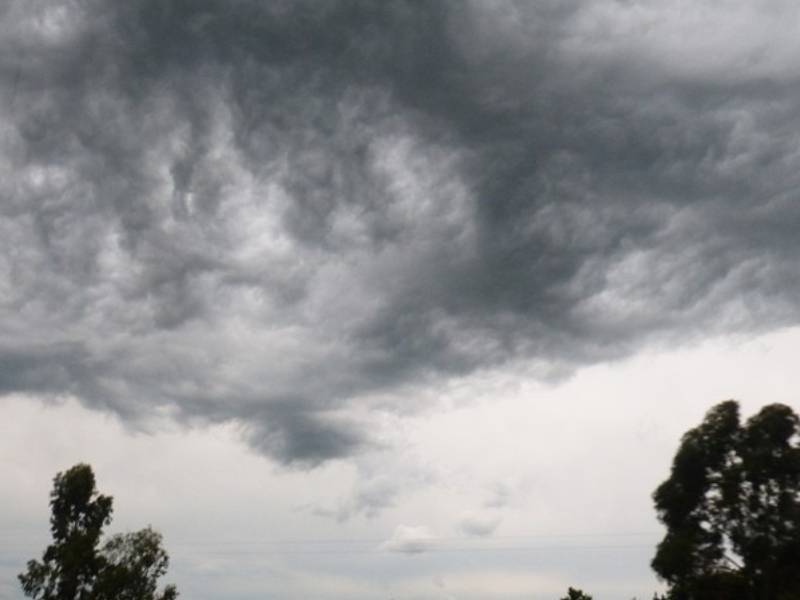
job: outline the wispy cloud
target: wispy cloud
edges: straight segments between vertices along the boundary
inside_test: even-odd
[[[469,512],[462,515],[457,524],[459,531],[465,535],[471,537],[483,538],[492,535],[502,521],[502,517],[498,515],[487,512]]]

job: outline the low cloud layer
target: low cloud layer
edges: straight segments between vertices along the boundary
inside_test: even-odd
[[[15,0],[0,9],[0,393],[67,395],[135,421],[160,413],[193,423],[240,420],[253,447],[285,464],[308,465],[353,454],[374,443],[360,418],[372,402],[401,412],[414,407],[392,404],[400,392],[517,360],[560,373],[665,340],[690,340],[718,332],[755,332],[798,323],[800,133],[790,125],[800,117],[800,47],[795,36],[800,9],[788,1],[726,6],[704,1],[685,12],[672,2],[473,2],[291,2]]]

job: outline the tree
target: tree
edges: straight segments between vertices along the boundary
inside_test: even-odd
[[[592,600],[592,596],[585,594],[583,591],[569,587],[568,590],[567,595],[560,600]]]
[[[157,590],[157,580],[165,573],[168,566],[168,555],[161,546],[161,535],[149,528],[136,532],[112,536],[101,545],[102,528],[111,522],[113,498],[97,493],[94,475],[89,465],[79,464],[64,472],[56,475],[50,497],[51,515],[50,522],[53,541],[45,551],[41,561],[32,560],[27,563],[27,571],[18,576],[26,596],[39,600],[173,600],[178,596],[174,586],[168,586],[159,594]]]
[[[672,465],[670,477],[657,488],[653,495],[659,519],[668,529],[658,547],[651,566],[669,585],[668,597],[672,600],[712,600],[734,598],[746,600],[800,600],[800,442],[800,419],[789,407],[779,404],[766,406],[742,426],[740,422],[738,402],[730,400],[713,407],[700,425],[685,434]]]

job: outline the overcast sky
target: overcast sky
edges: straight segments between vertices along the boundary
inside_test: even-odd
[[[800,326],[800,4],[787,0],[289,1],[221,0],[0,0],[0,480],[0,595],[17,598],[15,575],[47,542],[47,495],[53,475],[81,460],[94,465],[101,490],[115,496],[115,529],[152,525],[163,532],[173,562],[170,576],[189,599],[554,599],[570,585],[584,587],[599,600],[648,598],[659,585],[647,567],[660,533],[649,495],[666,475],[680,436],[720,399],[739,398],[747,415],[770,401],[798,404]]]

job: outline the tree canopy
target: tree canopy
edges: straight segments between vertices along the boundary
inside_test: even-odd
[[[64,472],[56,475],[50,498],[51,513],[50,526],[53,540],[44,553],[41,561],[31,560],[19,578],[25,595],[38,600],[173,600],[178,596],[174,586],[168,586],[160,593],[157,589],[157,580],[166,573],[169,561],[167,553],[162,547],[160,534],[148,527],[136,532],[111,536],[101,544],[102,528],[110,523],[113,509],[113,498],[97,493],[94,474],[89,465],[79,464]]]
[[[567,595],[560,599],[562,600],[592,600],[592,596],[585,594],[582,590],[569,587],[568,590]]]
[[[777,404],[767,406],[745,423],[740,422],[738,403],[731,400],[719,404],[710,410],[701,424],[684,435],[673,462],[669,478],[658,487],[653,495],[659,519],[668,529],[652,561],[652,568],[669,584],[669,597],[673,600],[711,600],[733,598],[748,600],[799,600],[800,593],[800,419],[788,406]]]

